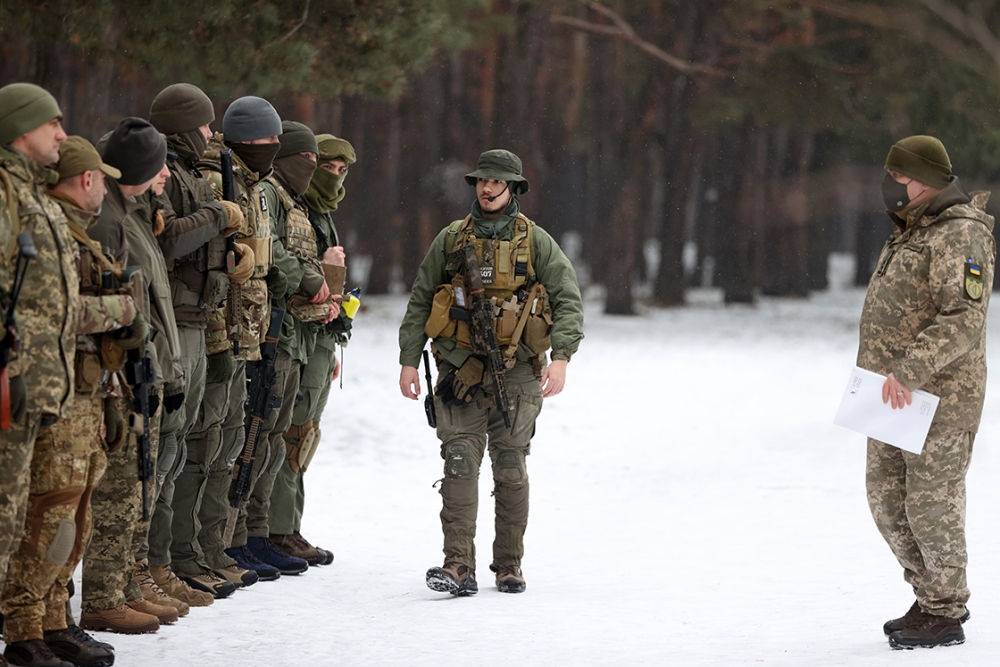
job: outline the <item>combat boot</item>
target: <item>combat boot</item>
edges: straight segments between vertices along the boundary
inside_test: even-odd
[[[272,581],[280,578],[281,572],[276,568],[259,560],[244,545],[240,547],[231,547],[226,549],[225,553],[234,560],[239,567],[246,570],[251,570],[257,573],[258,577],[258,581]]]
[[[45,631],[44,636],[44,641],[57,656],[72,663],[78,667],[109,667],[114,664],[115,656],[113,647],[109,644],[98,641],[76,625],[72,625],[62,630]]]
[[[478,585],[475,578],[475,571],[465,565],[455,562],[448,562],[442,567],[435,567],[428,570],[426,576],[427,586],[432,590],[439,592],[447,592],[455,596],[464,596],[473,595],[478,592]]]
[[[8,644],[4,652],[4,656],[10,665],[25,667],[74,667],[73,663],[67,662],[56,656],[42,639],[32,639]]]
[[[321,554],[325,556],[324,560],[318,564],[322,565],[330,565],[334,560],[334,556],[333,552],[313,545],[301,535],[300,531],[295,531],[291,536],[308,548],[314,548]]]
[[[498,591],[505,593],[523,593],[526,589],[526,583],[523,577],[521,570],[518,566],[509,564],[498,567],[491,565],[490,569],[496,573],[496,583]]]
[[[223,579],[210,570],[206,570],[197,575],[191,575],[183,574],[179,575],[180,579],[196,590],[207,592],[213,595],[216,599],[220,599],[228,597],[236,590],[236,586],[230,582]]]
[[[214,573],[233,584],[238,588],[249,586],[257,583],[259,578],[257,572],[251,569],[246,569],[242,568],[238,565],[232,565],[227,567],[213,570]]]
[[[98,631],[108,631],[125,634],[138,634],[155,632],[161,627],[156,616],[136,611],[126,604],[122,604],[115,608],[92,612],[85,611],[81,612],[80,627],[87,630]]]
[[[960,619],[937,616],[923,612],[919,612],[919,617],[915,618],[908,626],[889,634],[889,646],[894,649],[933,648],[939,646],[949,646],[965,643],[965,636]]]
[[[266,537],[249,537],[246,544],[247,550],[256,558],[262,562],[277,568],[284,575],[297,575],[307,570],[309,566],[305,560],[287,555],[282,552]]]
[[[883,627],[884,633],[887,637],[896,631],[902,630],[918,622],[921,617],[921,609],[918,602],[916,600],[904,616],[886,622]],[[965,613],[958,620],[963,624],[971,618],[971,613],[967,607]]]
[[[148,569],[154,581],[169,597],[186,603],[190,606],[199,607],[211,605],[216,597],[211,593],[193,589],[176,575],[169,566],[152,566]]]
[[[284,535],[272,534],[268,537],[274,545],[286,555],[304,560],[312,567],[325,564],[327,555],[326,552],[321,552],[304,540],[297,539],[295,534]]]
[[[136,562],[136,568],[133,574],[133,580],[140,588],[143,598],[156,605],[171,607],[175,609],[179,617],[186,616],[189,612],[189,605],[183,601],[168,596],[155,582],[150,573],[147,558]]]
[[[138,612],[155,616],[161,625],[171,624],[179,619],[178,611],[174,607],[153,603],[141,597],[126,602],[129,607]]]

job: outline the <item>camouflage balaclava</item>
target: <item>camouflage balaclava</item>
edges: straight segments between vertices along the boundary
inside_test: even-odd
[[[343,183],[348,173],[335,174],[319,167],[315,172],[304,197],[308,206],[312,209],[319,212],[327,212],[337,210],[340,201],[344,199],[346,192]],[[321,134],[316,137],[319,148],[318,165],[337,159],[344,161],[349,166],[357,161],[353,147],[348,141],[336,137],[330,134]]]
[[[188,83],[177,83],[165,88],[155,97],[151,106],[149,120],[156,129],[167,136],[168,145],[183,159],[194,162],[202,158],[207,147],[207,141],[201,131],[201,127],[215,120],[214,106],[208,96],[198,87]]]

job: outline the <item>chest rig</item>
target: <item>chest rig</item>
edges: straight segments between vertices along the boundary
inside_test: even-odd
[[[275,188],[282,208],[283,216],[279,216],[278,230],[285,248],[291,255],[320,275],[324,275],[323,266],[318,256],[319,252],[316,232],[304,207],[296,202],[290,194],[273,176],[267,179]],[[328,303],[313,305],[305,295],[295,294],[287,299],[287,311],[299,321],[308,322],[326,319],[329,313],[330,307]]]

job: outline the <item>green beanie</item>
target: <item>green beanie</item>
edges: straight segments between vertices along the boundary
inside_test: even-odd
[[[916,135],[898,141],[891,148],[885,163],[885,169],[897,172],[933,188],[942,189],[949,185],[952,172],[952,165],[946,150],[941,141],[934,137],[922,135]]]
[[[38,86],[27,83],[14,83],[0,88],[0,145],[6,146],[19,137],[56,118],[62,118],[62,113],[56,100],[49,92]]]
[[[330,134],[321,134],[316,136],[317,141],[319,148],[318,158],[320,163],[330,161],[336,159],[342,159],[348,166],[356,162],[356,155],[353,146],[347,141]]]
[[[164,88],[153,100],[150,111],[149,121],[160,132],[168,135],[185,133],[215,121],[214,107],[209,97],[199,87],[186,83],[177,83]]]
[[[285,120],[281,124],[282,132],[279,138],[280,148],[274,159],[304,152],[320,153],[315,135],[307,126],[298,122]]]

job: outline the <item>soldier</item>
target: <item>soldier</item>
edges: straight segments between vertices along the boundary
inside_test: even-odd
[[[139,310],[156,330],[143,350],[151,357],[156,379],[150,390],[149,438],[155,461],[155,438],[158,431],[159,404],[164,385],[176,388],[178,381],[176,327],[169,304],[169,287],[166,283],[166,271],[154,237],[153,224],[145,195],[151,187],[162,187],[169,174],[166,165],[166,142],[146,120],[126,117],[104,142],[103,161],[121,171],[121,179],[106,181],[107,191],[98,223],[90,230],[90,237],[99,243],[123,266],[139,265],[142,269],[132,286]],[[160,604],[147,601],[133,578],[136,554],[145,538],[149,523],[142,521],[143,490],[138,473],[137,435],[130,430],[126,444],[109,454],[106,476],[93,494],[93,538],[84,558],[81,627],[91,630],[106,630],[125,633],[155,632],[161,623],[173,623],[186,609],[186,605]]]
[[[163,417],[157,461],[158,499],[150,524],[148,564],[140,550],[136,576],[145,597],[155,601],[160,588],[169,596],[195,606],[210,605],[215,597],[206,591],[193,589],[170,570],[172,533],[175,526],[188,546],[197,536],[197,507],[204,475],[200,474],[203,452],[195,452],[189,460],[186,437],[197,421],[204,396],[206,372],[205,334],[207,323],[207,304],[223,301],[228,280],[222,272],[227,237],[236,233],[244,223],[241,210],[235,202],[217,201],[211,186],[195,165],[204,155],[212,135],[209,125],[215,118],[214,105],[205,93],[191,84],[181,83],[168,86],[153,99],[149,122],[167,137],[167,163],[171,176],[157,202],[164,214],[164,228],[157,238],[169,272],[173,308],[178,329],[185,404]],[[217,570],[216,574],[240,586],[257,577],[234,567]],[[217,269],[214,275],[209,270],[210,266]],[[164,401],[169,410],[170,397]],[[175,479],[180,486],[176,493]]]
[[[912,403],[910,392],[921,388],[941,398],[921,454],[909,453],[873,439],[868,440],[866,488],[874,521],[904,570],[904,579],[912,586],[916,600],[904,616],[887,622],[883,629],[894,649],[962,644],[965,640],[962,623],[969,618],[965,536],[966,476],[984,402],[986,380],[985,325],[994,272],[995,244],[991,231],[995,220],[984,211],[989,192],[967,193],[953,172],[945,147],[934,137],[914,136],[898,141],[888,153],[882,190],[894,230],[881,253],[876,272],[871,278],[861,318],[858,366],[888,376],[882,389],[883,401],[900,410]]]
[[[10,556],[21,545],[29,499],[29,470],[35,443],[41,427],[52,425],[59,417],[69,415],[74,379],[73,359],[79,302],[79,283],[65,215],[57,203],[46,194],[45,187],[51,172],[47,167],[58,161],[60,143],[67,138],[61,124],[62,113],[56,100],[45,90],[32,84],[16,83],[0,88],[0,308],[5,317],[12,301],[10,292],[21,257],[17,235],[28,232],[38,253],[28,267],[15,312],[19,324],[20,348],[16,348],[6,327],[0,334],[0,347],[5,355],[0,372],[0,496],[6,500],[0,506],[0,586],[4,585]],[[5,655],[17,665],[38,659],[61,664],[44,642],[33,641],[29,653],[7,647]]]
[[[40,428],[31,465],[31,493],[24,538],[12,560],[3,596],[6,641],[18,664],[40,664],[45,661],[32,649],[42,640],[58,656],[76,664],[111,665],[114,652],[75,625],[66,627],[67,586],[91,535],[90,496],[106,470],[105,404],[109,399],[107,379],[115,370],[112,353],[102,355],[102,337],[93,334],[117,332],[107,343],[113,346],[139,346],[146,338],[148,326],[129,295],[108,293],[101,287],[104,271],[120,274],[120,270],[85,233],[100,211],[105,191],[104,176],[120,177],[120,172],[103,163],[95,148],[83,137],[70,137],[60,146],[59,181],[49,192],[63,208],[75,243],[80,281],[80,305],[76,354],[75,398],[68,415],[51,426]],[[123,439],[113,435],[113,442]]]
[[[312,324],[316,337],[314,350],[301,372],[300,391],[304,398],[294,409],[291,426],[284,435],[287,456],[274,482],[269,518],[272,542],[288,555],[306,560],[310,566],[333,563],[333,553],[310,544],[301,534],[301,521],[304,509],[304,491],[303,476],[320,440],[319,424],[328,399],[332,382],[339,377],[340,365],[336,352],[337,345],[346,346],[350,338],[351,319],[343,308],[337,319],[326,325]],[[330,262],[323,267],[327,270],[330,290],[335,295],[343,294],[343,277],[346,272],[344,251],[331,215],[345,196],[344,182],[349,166],[357,160],[351,143],[328,134],[316,136],[319,151],[318,166],[303,197],[309,212],[310,221],[316,233],[318,257],[327,256]],[[331,268],[335,265],[341,267],[339,272]]]
[[[189,452],[204,452],[204,459],[199,464],[206,475],[198,517],[201,527],[195,543],[181,544],[175,531],[172,555],[175,570],[186,574],[188,582],[196,586],[189,574],[203,567],[218,571],[238,564],[227,552],[224,537],[233,465],[244,444],[244,402],[246,398],[246,362],[260,360],[260,342],[270,316],[269,292],[284,292],[283,277],[273,266],[272,237],[261,181],[270,174],[273,158],[280,148],[281,120],[272,105],[261,97],[246,96],[236,100],[228,107],[223,120],[223,134],[214,136],[202,166],[219,194],[223,193],[219,165],[221,148],[229,148],[233,154],[235,196],[245,218],[244,225],[235,236],[239,267],[227,277],[239,289],[231,290],[224,304],[209,304],[206,337],[208,368],[204,402],[199,422],[188,436]],[[275,580],[281,572],[245,553],[239,561],[251,566],[261,580]]]
[[[284,291],[274,294],[274,306],[286,309],[274,365],[275,380],[270,391],[283,398],[280,407],[272,412],[260,427],[250,480],[251,484],[242,503],[231,546],[226,552],[239,562],[244,549],[262,562],[277,568],[283,575],[298,574],[309,568],[306,561],[283,553],[269,539],[268,514],[274,480],[285,459],[283,433],[289,428],[299,386],[300,368],[307,362],[315,340],[315,334],[308,324],[313,322],[328,323],[339,314],[339,307],[333,300],[318,254],[315,232],[310,224],[307,211],[298,199],[305,193],[316,169],[318,148],[315,136],[307,126],[297,122],[283,121],[280,148],[273,161],[273,172],[263,183],[264,208],[270,213],[275,268],[281,271],[285,285]],[[247,427],[249,433],[251,415],[247,414]],[[247,368],[255,368],[257,362],[251,362]]]
[[[478,474],[487,441],[493,469],[496,510],[496,535],[491,566],[500,592],[519,593],[526,589],[520,566],[528,511],[528,481],[526,459],[543,399],[557,395],[564,387],[567,364],[583,337],[583,306],[573,267],[553,238],[521,213],[516,195],[528,192],[519,157],[505,150],[491,150],[480,155],[477,170],[465,176],[478,195],[470,215],[440,231],[420,267],[399,333],[401,374],[399,382],[402,395],[415,401],[420,393],[418,366],[425,341],[430,338],[439,373],[434,401],[445,476],[440,491],[443,498],[444,567],[429,569],[426,580],[430,589],[465,596],[478,592],[474,542],[478,501]],[[449,256],[450,251],[474,244],[486,297],[492,303],[494,328],[506,371],[509,428],[497,403],[498,388],[483,356],[473,353],[472,338],[486,339],[488,332],[476,331],[463,316],[477,297],[462,263]],[[552,362],[547,364],[546,352],[552,347]]]

